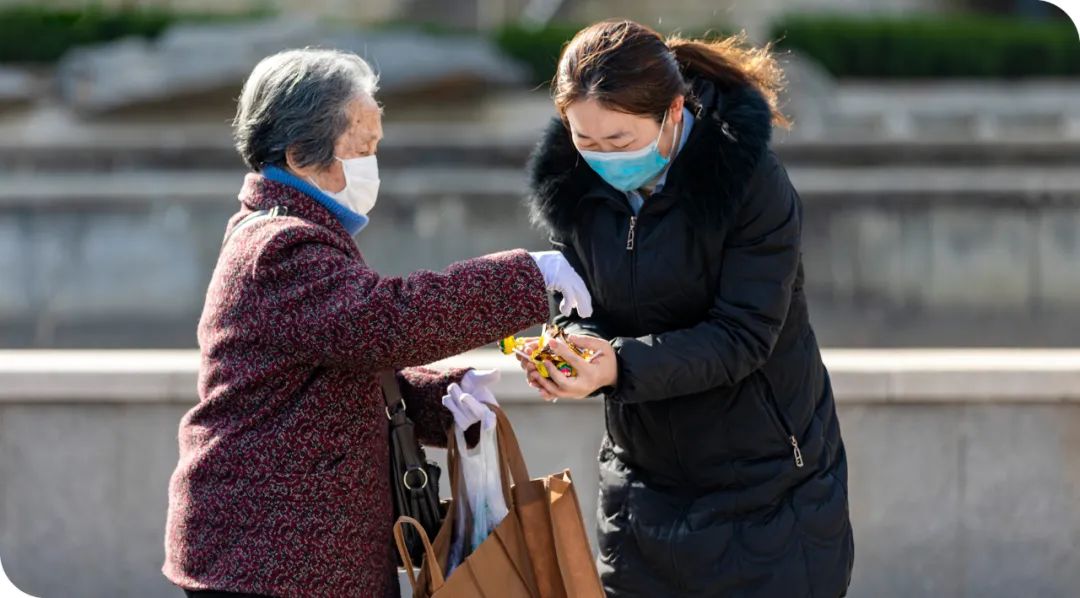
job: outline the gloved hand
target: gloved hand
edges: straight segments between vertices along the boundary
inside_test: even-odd
[[[577,309],[579,316],[586,318],[592,315],[592,308],[591,297],[583,280],[566,259],[559,251],[545,251],[541,252],[529,252],[543,275],[547,289],[558,292],[563,296],[558,309],[565,316],[569,316],[572,310]]]
[[[501,373],[497,370],[492,369],[486,370],[469,369],[464,375],[460,384],[461,389],[466,393],[471,395],[481,403],[493,406],[498,406],[496,399],[490,388],[496,384],[500,379]]]
[[[490,429],[496,425],[496,415],[472,395],[463,391],[457,383],[448,385],[448,394],[443,396],[442,403],[452,414],[456,425],[463,431],[467,429],[477,422],[482,422],[482,429]]]

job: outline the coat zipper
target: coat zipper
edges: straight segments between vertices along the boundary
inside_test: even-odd
[[[759,371],[758,374],[764,385],[764,392],[766,401],[774,419],[774,423],[779,427],[787,442],[791,445],[792,449],[793,457],[796,468],[802,468],[805,464],[803,456],[797,438],[792,431],[792,428],[780,408],[776,401],[771,384],[764,373]]]
[[[631,300],[633,309],[635,325],[640,330],[641,324],[636,297],[636,227],[638,220],[637,216],[631,214],[629,224],[626,247],[626,251],[630,253],[630,282]]]
[[[636,253],[635,249],[636,231],[638,216],[630,215],[626,246],[626,251],[630,253],[631,262],[630,267],[630,275],[631,295],[633,304],[635,323],[640,331],[641,325],[636,303]],[[680,470],[682,469],[682,461],[678,453],[677,445],[674,441],[675,435],[671,418],[669,413],[667,418],[668,420],[668,428],[672,438],[672,445],[676,462]]]

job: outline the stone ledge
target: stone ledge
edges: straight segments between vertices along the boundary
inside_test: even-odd
[[[839,403],[1051,403],[1080,402],[1080,349],[873,349],[863,350],[835,349],[822,351]],[[194,400],[199,359],[196,351],[120,350],[98,351],[0,351],[0,403],[140,403],[189,404]],[[487,348],[439,362],[439,366],[463,366],[501,369],[505,374],[495,391],[502,401],[518,403],[540,401],[521,378],[515,361]],[[590,405],[566,400],[559,405]]]

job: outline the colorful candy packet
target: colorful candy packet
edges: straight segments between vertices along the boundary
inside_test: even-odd
[[[596,355],[595,351],[579,347],[570,341],[564,330],[555,325],[545,325],[536,348],[531,354],[526,354],[524,350],[530,339],[510,336],[497,342],[500,349],[506,355],[517,353],[526,357],[535,364],[542,377],[551,378],[544,362],[549,360],[560,372],[569,377],[575,377],[577,373],[574,368],[548,346],[552,339],[559,339],[576,354],[587,361],[591,361]]]

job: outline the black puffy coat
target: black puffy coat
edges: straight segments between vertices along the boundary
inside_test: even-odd
[[[591,319],[557,318],[572,331],[611,339],[619,361],[617,388],[604,389],[607,431],[600,454],[599,567],[609,596],[709,596],[834,598],[847,592],[853,559],[852,533],[848,513],[846,460],[829,379],[808,316],[800,254],[801,202],[776,155],[769,148],[771,113],[761,94],[749,86],[721,93],[710,81],[696,80],[690,103],[696,119],[689,137],[670,166],[664,188],[649,198],[635,218],[624,194],[607,185],[581,159],[560,119],[554,120],[530,160],[533,217],[550,231],[552,242],[585,278],[596,309]]]

